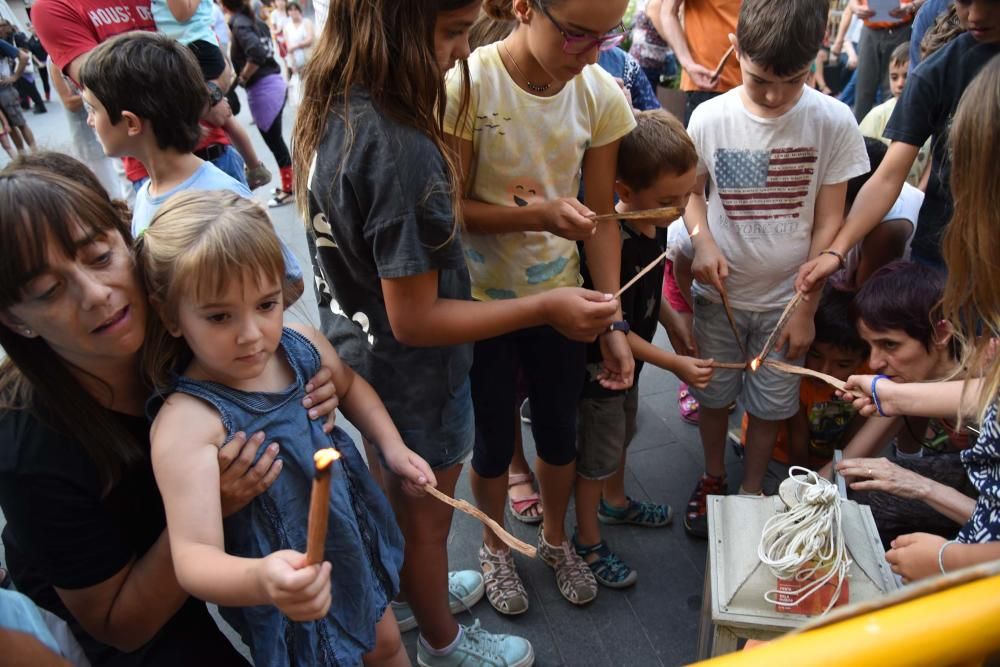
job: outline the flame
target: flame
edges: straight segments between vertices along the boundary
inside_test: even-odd
[[[700,230],[700,225],[696,224],[694,228],[690,233],[688,236],[693,237],[699,234]]]
[[[321,471],[327,469],[334,461],[338,460],[341,456],[340,452],[333,448],[326,448],[316,451],[314,454],[314,461],[317,471]]]
[[[760,358],[756,358],[751,361],[750,366],[752,371],[755,372],[759,367],[761,363]]]

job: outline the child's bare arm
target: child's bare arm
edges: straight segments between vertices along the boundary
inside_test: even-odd
[[[817,257],[821,251],[829,247],[842,223],[846,195],[847,181],[839,183],[822,185],[817,193],[809,255],[810,259]],[[819,305],[821,284],[809,294],[809,299],[795,311],[778,339],[777,345],[780,350],[787,344],[787,357],[794,359],[801,357],[806,353],[815,335],[814,316]]]
[[[310,620],[322,617],[330,605],[329,564],[305,566],[305,555],[292,551],[280,551],[258,559],[242,558],[226,554],[224,548],[217,451],[226,435],[217,413],[205,403],[190,396],[175,394],[169,398],[154,422],[151,433],[153,468],[166,511],[170,544],[177,580],[185,590],[204,600],[228,606],[244,606],[274,604],[293,620]]]
[[[721,293],[723,289],[723,282],[728,276],[728,265],[717,245],[709,227],[707,218],[708,212],[704,193],[708,177],[707,173],[698,177],[693,193],[685,210],[684,220],[695,252],[692,264],[692,275],[702,283],[715,286]]]
[[[826,247],[844,255],[878,225],[898,198],[910,169],[921,148],[895,140],[890,146],[880,166],[860,190],[848,215],[844,225]],[[838,258],[830,255],[811,255],[811,259],[800,269],[796,282],[796,288],[802,291],[811,291],[827,277],[839,268]]]
[[[418,493],[424,484],[436,485],[436,479],[428,464],[406,446],[380,398],[370,384],[342,361],[334,348],[321,332],[309,326],[294,324],[289,326],[306,336],[319,351],[322,365],[332,370],[340,401],[340,407],[345,416],[356,426],[363,436],[379,449],[393,473],[401,477],[410,492]]]
[[[595,290],[609,294],[616,293],[621,285],[621,233],[617,221],[599,223],[592,237],[583,241],[587,263]],[[618,152],[620,140],[586,151],[582,162],[585,188],[585,200],[589,208],[599,214],[611,213],[614,209],[614,187]],[[600,381],[608,389],[624,389],[632,386],[634,370],[634,359],[626,336],[621,332],[613,331],[599,336],[600,346],[604,368],[604,375]],[[615,318],[622,319],[620,307]]]
[[[466,197],[462,202],[463,218],[469,233],[492,234],[511,232],[545,231],[575,241],[589,239],[596,233],[597,225],[586,216],[592,212],[574,198],[562,198],[541,202],[529,202],[524,206],[504,206],[486,203]],[[449,135],[449,141],[460,158],[463,183],[468,183],[469,171],[474,155],[473,141]]]
[[[712,360],[704,360],[686,356],[682,356],[663,349],[647,341],[631,331],[628,335],[628,341],[635,358],[658,367],[675,374],[684,382],[697,388],[702,389],[706,387],[712,376],[713,370],[711,366]]]

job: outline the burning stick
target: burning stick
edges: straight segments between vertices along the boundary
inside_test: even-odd
[[[516,538],[509,533],[499,524],[477,508],[465,501],[452,498],[430,485],[425,485],[424,490],[440,501],[475,518],[489,527],[499,539],[512,548],[531,558],[535,558],[537,554],[536,548]]]
[[[660,255],[640,271],[630,280],[614,294],[614,298],[618,298],[629,288],[666,258],[669,252],[669,248]],[[694,237],[699,233],[699,227],[696,225],[689,236]],[[663,209],[650,209],[653,210],[665,210]]]
[[[723,283],[720,293],[722,301],[730,326],[744,360],[747,356],[747,353],[735,322],[735,318],[728,300],[728,294]]]
[[[846,383],[834,377],[820,372],[774,360],[769,360],[763,364],[769,367],[790,374],[816,378],[832,386],[841,391],[845,391],[846,387]]]
[[[311,497],[307,528],[307,564],[311,565],[323,562],[328,521],[332,464],[342,456],[336,449],[327,448],[316,451],[314,455],[315,471]]]
[[[713,84],[717,82],[721,75],[721,73],[728,60],[733,54],[735,51],[735,47],[731,45],[719,62],[712,75],[711,80]]]
[[[803,292],[796,292],[795,296],[787,305],[781,315],[775,327],[767,339],[761,352],[755,359],[750,362],[751,371],[756,371],[769,354],[777,340],[780,333],[787,323],[795,309],[800,303],[804,296]]]
[[[674,207],[657,208],[633,211],[620,213],[616,212],[605,214],[590,216],[590,219],[596,222],[612,220],[633,220],[656,219],[675,219],[683,215],[685,209]]]

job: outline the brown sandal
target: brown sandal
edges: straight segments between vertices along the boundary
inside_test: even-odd
[[[510,474],[508,480],[508,508],[513,517],[526,524],[537,524],[543,520],[543,509],[540,496],[537,491],[523,498],[515,499],[509,495],[510,488],[517,485],[528,483],[534,485],[534,473]],[[537,510],[535,514],[528,513],[533,509]]]

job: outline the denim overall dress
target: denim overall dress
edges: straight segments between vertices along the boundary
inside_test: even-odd
[[[248,393],[210,382],[179,377],[174,390],[202,399],[219,410],[229,441],[238,429],[248,433],[264,430],[268,440],[280,443],[283,469],[271,487],[238,513],[224,520],[225,552],[241,557],[258,558],[283,549],[306,550],[307,520],[314,469],[313,454],[318,448],[335,447],[343,456],[333,464],[328,531],[325,546],[325,559],[332,563],[332,605],[325,619],[311,622],[293,622],[272,605],[221,609],[222,616],[234,627],[251,650],[255,663],[263,667],[320,666],[355,667],[375,645],[375,627],[398,589],[404,542],[386,498],[376,485],[352,440],[339,427],[329,434],[322,431],[322,420],[311,421],[302,405],[305,384],[320,368],[319,352],[304,336],[285,328],[277,354],[284,354],[295,373],[295,383],[278,393]]]

